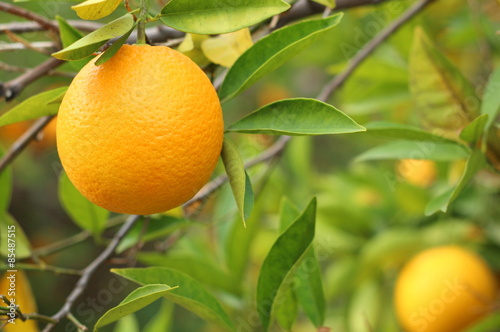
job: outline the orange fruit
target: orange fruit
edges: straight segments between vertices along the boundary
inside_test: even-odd
[[[97,67],[94,58],[80,71],[71,84],[60,106],[57,128],[57,147],[62,164],[69,178],[78,190],[92,202],[113,212],[143,215],[164,212],[180,205],[190,199],[209,179],[216,165],[223,141],[223,122],[220,102],[213,86],[206,75],[196,64],[183,54],[164,46],[134,45],[124,45],[110,60]]]
[[[426,250],[413,257],[402,270],[397,280],[395,290],[395,306],[398,318],[406,332],[460,332],[493,309],[498,290],[497,282],[494,275],[482,258],[472,252],[457,246],[442,246]]]
[[[431,160],[402,159],[397,164],[397,171],[399,176],[408,182],[414,185],[421,187],[427,187],[432,184],[435,180],[437,175],[437,170],[435,162]]]

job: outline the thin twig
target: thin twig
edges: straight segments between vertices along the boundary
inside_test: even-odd
[[[2,71],[13,72],[24,73],[30,70],[32,69],[30,68],[15,66],[11,65],[4,62],[0,61],[0,70]],[[47,75],[52,76],[57,76],[69,78],[73,78],[76,74],[75,72],[65,71],[52,70],[52,71],[47,72]]]
[[[0,172],[16,157],[17,157],[29,143],[30,141],[35,140],[39,132],[51,121],[54,116],[47,116],[39,119],[11,146],[0,160]]]
[[[402,26],[417,14],[422,11],[425,7],[436,0],[421,0],[415,4],[389,25],[386,27],[377,35],[366,44],[351,60],[348,67],[340,74],[334,77],[324,88],[318,97],[318,99],[326,102],[337,88],[338,89],[346,80],[359,66],[377,47],[393,34]]]
[[[60,32],[57,24],[50,20],[40,15],[20,7],[9,4],[4,2],[0,2],[0,10],[17,16],[25,18],[38,24],[45,30],[53,31],[56,35]]]
[[[33,82],[39,78],[45,76],[49,72],[53,70],[65,62],[54,58],[49,58],[49,59],[32,69],[28,71],[16,78],[4,84],[0,84],[0,98],[4,97],[7,101],[10,100],[19,94],[23,90],[25,86]]]
[[[34,41],[36,42],[31,42],[28,47],[25,43],[18,42],[12,43],[4,43],[0,44],[0,52],[6,52],[23,50],[32,49],[36,49],[42,51],[44,51],[43,53],[45,53],[52,52],[56,51],[56,45],[54,42],[50,41]],[[46,49],[48,51],[46,52],[45,52]]]
[[[21,263],[16,264],[19,269],[25,270],[40,271],[44,271],[51,272],[57,275],[81,275],[81,271],[76,270],[72,269],[63,268],[55,266],[50,265]]]
[[[141,216],[131,215],[116,234],[103,252],[82,271],[82,275],[76,284],[73,290],[67,298],[63,306],[52,318],[54,321],[58,322],[69,314],[75,302],[82,294],[85,290],[93,274],[113,253],[121,240]],[[44,328],[43,332],[50,332],[57,323],[50,323]]]
[[[46,55],[50,55],[52,53],[42,48],[39,48],[32,44],[28,41],[23,38],[20,37],[16,34],[6,29],[5,34],[14,42],[19,43],[24,46],[25,49],[29,49],[42,54]]]

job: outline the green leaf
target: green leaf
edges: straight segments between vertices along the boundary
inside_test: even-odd
[[[142,285],[153,284],[166,284],[179,285],[179,287],[163,295],[167,298],[206,320],[217,325],[226,331],[234,331],[232,322],[215,297],[207,291],[203,285],[188,275],[172,269],[161,267],[151,267],[147,268],[113,269],[111,271],[125,278]]]
[[[300,277],[295,280],[301,280],[296,287],[296,292],[298,300],[305,313],[316,327],[321,327],[324,323],[325,317],[326,303],[322,281],[322,275],[319,263],[314,251],[313,245],[307,250],[301,263],[298,269],[299,272],[297,273]]]
[[[77,15],[82,19],[87,20],[97,20],[101,18],[105,17],[112,13],[118,6],[122,0],[88,0],[76,5],[72,6],[71,8],[76,11]]]
[[[426,207],[425,214],[428,216],[440,211],[447,212],[449,206],[459,195],[471,181],[478,171],[484,168],[486,164],[485,158],[482,152],[475,149],[468,159],[463,174],[456,187],[449,188],[442,193],[431,199]]]
[[[349,331],[364,332],[368,332],[377,331],[376,327],[381,313],[382,299],[381,286],[376,282],[378,281],[372,279],[366,281],[359,286],[357,288],[352,297],[349,307],[349,314],[348,319],[349,327]]]
[[[60,36],[62,43],[63,48],[67,47],[78,40],[85,36],[85,35],[69,24],[65,19],[58,15],[57,14],[56,19],[58,23]],[[70,63],[73,68],[78,71],[82,69],[93,57],[89,56],[85,58],[77,61],[71,61]]]
[[[317,3],[321,4],[327,7],[332,9],[335,8],[336,4],[336,1],[334,0],[311,0]]]
[[[279,231],[281,235],[297,218],[298,218],[300,214],[300,210],[294,205],[290,202],[288,198],[284,197],[283,197],[281,201],[280,212],[280,216]]]
[[[151,284],[138,288],[131,293],[117,306],[107,311],[97,322],[94,327],[94,332],[98,331],[99,329],[116,321],[145,307],[160,298],[173,289],[171,287],[164,284]]]
[[[363,131],[366,129],[359,125],[347,115],[330,105],[315,99],[299,98],[281,100],[267,105],[257,110],[230,126],[228,130],[237,132],[259,134],[280,135],[284,134],[289,135],[314,135],[333,134],[350,133]]]
[[[107,219],[110,212],[94,204],[85,198],[74,186],[71,182],[66,173],[61,173],[59,180],[59,199],[64,209],[75,223],[81,228],[89,231],[96,236],[100,234],[103,229],[105,228]]]
[[[150,319],[144,328],[142,332],[159,332],[157,331],[166,332],[170,332],[173,318],[174,304],[166,299],[162,299],[162,303],[160,308],[156,314]]]
[[[279,29],[264,37],[258,41],[242,55],[238,59],[228,72],[219,91],[219,97],[223,102],[232,98],[250,86],[265,75],[275,70],[287,61],[294,57],[307,48],[339,23],[342,17],[342,12],[327,18],[305,21]]]
[[[57,114],[59,108],[58,104],[51,103],[52,100],[67,90],[67,87],[62,87],[43,92],[28,98],[5,113],[0,118],[0,126],[3,126],[15,123],[38,118],[44,116],[53,115]]]
[[[451,134],[464,127],[480,114],[476,107],[478,103],[473,101],[477,100],[473,88],[456,67],[437,50],[421,28],[416,28],[414,40],[410,55],[409,68],[410,89],[414,99],[415,107],[424,125],[429,128],[438,128]]]
[[[303,212],[287,229],[275,242],[264,261],[259,274],[257,289],[257,310],[265,331],[269,329],[271,322],[271,315],[275,301],[278,297],[279,291],[285,284],[285,279],[299,264],[304,254],[313,241],[315,228],[316,200],[314,197]]]
[[[77,60],[82,59],[90,55],[96,51],[110,39],[119,37],[131,30],[135,23],[132,14],[127,14],[119,18],[92,32],[62,50],[52,54],[55,57],[62,60]]]
[[[116,54],[121,47],[127,40],[133,31],[136,25],[136,23],[135,23],[130,30],[114,42],[104,53],[99,56],[95,63],[96,67],[104,63],[109,60],[112,56]]]
[[[276,304],[275,309],[275,315],[277,323],[287,331],[291,331],[294,324],[298,316],[298,301],[294,290],[290,285],[286,285],[282,292],[282,296],[283,300]],[[284,233],[288,228],[300,215],[300,210],[295,206],[285,197],[281,199],[279,230],[280,234]]]
[[[294,324],[298,316],[298,306],[297,299],[292,287],[288,284],[288,288],[283,290],[282,295],[282,301],[276,305],[275,310],[275,316],[276,320],[281,327],[286,331],[292,331],[293,324]]]
[[[483,114],[475,119],[461,131],[459,137],[463,140],[469,143],[474,144],[481,139],[484,133],[485,127],[488,121],[488,114]]]
[[[15,238],[10,238],[15,240],[15,255],[17,260],[21,259],[31,257],[31,246],[29,241],[23,230],[19,224],[12,216],[7,213],[2,213],[4,214],[0,214],[0,254],[6,258],[12,252],[9,252],[8,239],[9,229],[14,230]]]
[[[12,171],[11,167],[7,167],[0,172],[0,215],[4,214],[7,210],[10,203],[13,187]],[[0,158],[5,154],[0,150]]]
[[[486,86],[485,91],[481,105],[481,114],[488,114],[488,121],[486,127],[487,131],[494,122],[497,116],[500,109],[500,68],[496,68],[490,76],[488,82]]]
[[[419,159],[423,159],[439,161],[450,161],[464,159],[469,155],[465,148],[457,144],[453,143],[423,142],[415,141],[396,141],[374,147],[358,156],[355,160],[356,162],[372,160]]]
[[[206,285],[224,290],[236,294],[240,292],[239,280],[236,280],[225,271],[204,257],[199,257],[189,254],[164,254],[153,252],[137,253],[137,259],[142,263],[149,266],[174,268],[190,276]]]
[[[141,218],[124,237],[118,246],[116,250],[117,253],[121,253],[137,244],[138,240],[146,243],[164,237],[180,229],[187,228],[190,224],[189,220],[163,215],[155,216],[148,217],[149,219],[146,224],[147,226],[145,230],[143,230],[145,222],[144,218]]]
[[[244,224],[250,215],[254,200],[253,192],[249,178],[245,171],[243,162],[235,146],[225,137],[221,155],[223,163],[229,178],[229,182],[238,207],[239,212]]]
[[[442,136],[438,135],[432,133],[411,125],[387,122],[373,122],[366,125],[367,133],[386,138],[395,138],[407,140],[427,141],[436,142],[449,142],[454,143],[455,141],[450,140]]]
[[[171,0],[161,11],[161,20],[167,25],[181,31],[200,34],[217,34],[228,33],[248,27],[258,23],[268,18],[281,13],[290,8],[290,5],[281,0],[242,0],[229,2],[217,0]]]
[[[136,317],[132,314],[124,317],[118,320],[113,330],[113,332],[140,332],[140,329],[138,321]]]

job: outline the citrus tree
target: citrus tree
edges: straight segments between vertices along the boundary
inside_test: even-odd
[[[499,330],[497,307],[500,233],[499,216],[500,127],[497,117],[500,105],[499,36],[499,3],[493,0],[295,0],[123,0],[51,1],[21,0],[0,2],[0,45],[1,95],[0,138],[5,148],[0,161],[0,253],[2,257],[0,288],[0,327],[6,331],[349,331],[474,332]]]

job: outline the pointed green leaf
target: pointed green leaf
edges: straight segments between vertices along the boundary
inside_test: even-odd
[[[116,250],[117,253],[121,253],[137,244],[138,240],[146,243],[164,237],[178,230],[188,227],[190,224],[189,220],[163,215],[162,215],[148,217],[147,228],[143,230],[145,222],[143,218],[133,226],[131,230],[126,234],[118,246]]]
[[[348,321],[349,327],[349,331],[366,332],[377,331],[376,327],[380,318],[381,308],[383,305],[381,287],[375,279],[374,279],[364,281],[360,286],[359,285],[352,296],[351,302],[350,300]]]
[[[245,171],[244,166],[239,153],[233,143],[231,143],[228,139],[224,139],[224,142],[221,154],[223,163],[229,178],[229,182],[244,224],[250,215],[253,204],[254,198],[253,192],[249,178]]]
[[[324,322],[325,306],[326,305],[321,276],[321,272],[319,264],[314,252],[314,248],[312,245],[306,252],[302,261],[297,269],[298,273],[295,279],[295,296],[285,295],[290,297],[292,301],[298,301],[305,313],[311,320],[316,327],[322,326]],[[287,199],[283,197],[280,212],[280,233],[284,232],[297,218],[301,212]],[[292,314],[292,304],[282,304]],[[282,317],[283,323],[289,323],[289,321]],[[280,305],[277,310],[285,311]],[[276,317],[279,322],[280,319],[277,312]],[[282,323],[279,324],[285,327]],[[295,317],[292,322],[295,321]]]
[[[153,252],[146,252],[142,253],[138,253],[137,256],[138,261],[148,266],[175,268],[175,269],[187,274],[197,280],[208,286],[215,287],[236,294],[240,291],[240,280],[236,280],[219,266],[208,260],[204,256],[199,257],[191,254],[164,254]]]
[[[297,299],[292,287],[288,285],[288,289],[284,289],[282,293],[282,301],[278,304],[276,304],[275,311],[275,316],[276,320],[281,327],[286,331],[293,331],[293,326],[298,316],[298,306]]]
[[[485,158],[482,152],[478,150],[474,150],[468,159],[464,171],[461,178],[456,186],[448,189],[442,193],[432,199],[429,202],[426,208],[425,213],[427,216],[435,213],[441,211],[446,213],[450,204],[454,201],[470,182],[477,173],[479,171],[485,167],[486,163]]]
[[[177,285],[180,287],[165,294],[164,296],[174,302],[180,305],[204,319],[212,323],[217,325],[225,331],[234,331],[233,325],[227,314],[213,295],[208,292],[202,284],[188,275],[172,269],[161,267],[152,267],[148,268],[113,269],[112,272],[137,283],[142,285],[153,284],[164,284]]]
[[[133,31],[136,25],[135,23],[130,30],[114,42],[104,53],[100,55],[98,59],[96,60],[95,65],[98,66],[104,63],[109,60],[112,56],[116,54],[121,47],[127,40]]]
[[[145,307],[160,298],[173,289],[171,287],[164,284],[150,284],[139,288],[138,288],[132,292],[117,306],[107,311],[97,322],[94,327],[94,332],[98,331],[101,328],[112,323]]]
[[[131,30],[135,23],[132,14],[127,14],[119,18],[92,32],[62,50],[52,54],[55,57],[62,60],[77,60],[82,59],[90,55],[96,51],[110,39],[119,37]]]
[[[321,327],[324,323],[325,317],[326,303],[322,281],[322,275],[319,263],[317,258],[315,255],[313,246],[311,246],[304,256],[303,261],[298,268],[299,282],[296,289],[297,298],[305,313],[316,327]]]
[[[54,115],[58,113],[59,105],[55,103],[51,103],[54,99],[67,90],[67,87],[61,87],[55,89],[43,92],[28,98],[5,113],[0,118],[0,126],[4,126],[10,124],[38,118],[43,116]]]
[[[246,116],[229,127],[228,130],[238,132],[246,133],[278,135],[314,135],[333,134],[350,133],[364,131],[365,129],[345,114],[329,104],[314,99],[300,98],[288,99],[278,101],[265,106]]]
[[[60,36],[62,43],[63,48],[70,46],[70,45],[83,37],[85,35],[69,24],[65,19],[58,15],[57,14],[56,18],[59,28]],[[92,58],[92,55],[77,61],[71,61],[70,63],[73,68],[78,71],[82,69]]]
[[[450,161],[464,159],[469,155],[465,148],[457,144],[451,143],[426,142],[412,141],[395,141],[378,146],[377,146],[359,155],[355,160],[356,162],[372,160],[410,159],[425,159],[439,161]]]
[[[77,15],[82,19],[87,20],[97,20],[101,18],[105,17],[112,13],[118,6],[122,0],[88,0],[76,5],[72,6],[71,8],[76,11]]]
[[[496,68],[490,76],[488,82],[486,86],[485,91],[481,105],[481,114],[488,114],[488,122],[485,129],[489,129],[494,122],[497,116],[500,109],[500,68]]]
[[[319,19],[301,22],[296,24],[279,29],[258,41],[242,55],[238,59],[228,72],[226,77],[223,82],[219,92],[219,96],[222,101],[227,101],[250,86],[265,75],[275,70],[283,64],[307,48],[339,23],[342,17],[342,13],[322,19]]]
[[[416,109],[424,125],[429,128],[438,128],[451,133],[461,129],[479,115],[477,98],[471,85],[451,62],[440,53],[425,34],[421,28],[416,28],[415,35],[409,61],[410,77],[410,89],[414,99]]]
[[[8,230],[14,230],[16,244],[15,249],[15,253],[16,259],[20,259],[27,258],[31,256],[31,246],[29,241],[23,230],[19,224],[12,216],[7,213],[2,213],[4,214],[0,214],[0,255],[6,257],[12,253],[9,251],[10,247],[8,245],[9,241],[8,234],[9,234]]]
[[[181,31],[200,34],[219,34],[231,32],[251,26],[260,22],[268,18],[281,13],[290,8],[290,5],[281,0],[241,0],[232,2],[216,0],[171,0],[161,11],[162,15],[161,20],[167,25]]]
[[[364,125],[368,133],[381,137],[390,138],[395,138],[407,140],[427,141],[438,142],[449,142],[454,143],[455,141],[450,140],[444,137],[421,129],[417,127],[411,125],[387,122],[374,122]]]
[[[488,114],[483,114],[475,119],[468,125],[462,130],[459,137],[463,140],[469,143],[474,144],[479,140],[480,140],[484,133],[485,127],[488,121]]]
[[[131,315],[126,316],[118,320],[114,328],[113,332],[140,332],[140,329],[138,321],[135,315],[131,314]]]
[[[280,216],[279,231],[281,235],[297,218],[300,214],[300,210],[285,197],[283,197],[281,201],[280,212]]]
[[[170,332],[171,330],[172,322],[173,318],[174,304],[166,299],[162,299],[162,303],[160,308],[158,312],[150,319],[144,328],[142,332],[159,332],[157,331],[166,332]]]
[[[285,231],[275,242],[264,261],[259,274],[257,289],[257,310],[265,331],[269,329],[271,322],[271,314],[280,290],[284,285],[286,277],[298,266],[304,254],[313,241],[315,228],[316,200],[314,197],[305,210]]]
[[[95,235],[99,235],[105,227],[109,212],[87,200],[74,186],[71,182],[66,173],[61,173],[59,180],[59,199],[64,209],[75,223],[81,228],[89,231]]]

